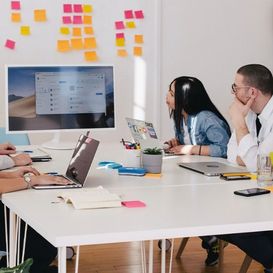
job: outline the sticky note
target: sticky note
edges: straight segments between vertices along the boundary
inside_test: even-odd
[[[118,49],[117,51],[117,55],[120,57],[127,57],[128,55],[127,51],[124,49]]]
[[[85,53],[84,51],[85,60],[88,61],[93,61],[91,62],[96,61],[98,60],[98,57],[96,51],[86,51]]]
[[[135,17],[138,19],[143,19],[144,17],[143,11],[142,10],[139,10],[135,11]]]
[[[6,47],[10,49],[14,49],[15,47],[15,41],[8,39],[7,39],[5,44],[5,48]]]
[[[82,36],[81,28],[73,28],[72,33],[73,36]]]
[[[57,43],[57,50],[61,52],[66,52],[70,50],[70,44],[69,40],[58,40]]]
[[[70,29],[67,27],[60,27],[60,33],[64,35],[69,35],[70,33]]]
[[[83,42],[81,38],[72,38],[71,41],[71,45],[72,49],[79,50],[83,49],[84,47],[84,46]]]
[[[129,19],[134,18],[133,11],[131,10],[126,10],[125,9],[124,14],[125,19]]]
[[[83,18],[83,24],[92,24],[92,16],[90,16],[84,15]]]
[[[70,4],[64,4],[63,7],[63,12],[66,13],[71,13],[72,11],[72,5]]]
[[[90,13],[94,10],[93,9],[92,5],[90,5],[84,4],[83,7],[83,12],[86,13]]]
[[[157,174],[153,173],[146,173],[144,177],[147,178],[161,178],[162,176],[162,174],[160,173],[155,173]]]
[[[117,38],[116,41],[116,46],[121,47],[125,46],[125,39],[123,38]]]
[[[145,207],[146,207],[146,204],[144,202],[140,201],[122,201],[121,204],[126,207],[130,208]]]
[[[21,22],[21,14],[19,13],[11,13],[11,21],[14,22]]]
[[[28,26],[21,26],[20,31],[21,35],[26,35],[24,36],[30,35],[30,27]]]
[[[47,20],[46,15],[46,10],[44,9],[40,9],[42,10],[34,10],[34,21],[37,22],[43,22]]]
[[[82,5],[80,4],[74,4],[73,7],[74,12],[77,13],[82,13],[83,12]]]
[[[116,38],[118,39],[119,38],[123,38],[124,39],[125,38],[124,33],[116,33]]]
[[[129,29],[134,28],[137,26],[135,26],[135,22],[133,21],[128,21],[130,22],[126,22],[126,28],[131,28]]]
[[[89,37],[91,38],[84,38],[84,48],[87,49],[92,49],[97,48],[96,39],[93,37]]]
[[[14,10],[20,10],[21,8],[21,6],[20,1],[11,1],[11,9]]]
[[[64,24],[71,24],[72,22],[72,20],[70,16],[64,16],[62,17],[63,23]]]
[[[84,33],[88,35],[93,35],[94,33],[93,27],[84,27]]]
[[[140,35],[138,34],[134,36],[135,43],[139,44],[143,44],[143,35]]]
[[[123,21],[116,21],[115,24],[116,29],[124,29],[125,27]]]
[[[82,24],[82,16],[73,16],[73,24]]]

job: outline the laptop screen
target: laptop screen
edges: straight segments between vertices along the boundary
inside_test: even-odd
[[[84,135],[81,135],[74,151],[68,167],[66,173],[66,177],[77,183],[83,185],[88,174],[91,164],[93,160],[99,144],[99,141],[96,140]]]

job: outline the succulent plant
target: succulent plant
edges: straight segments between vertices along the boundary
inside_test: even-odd
[[[146,154],[154,155],[158,155],[162,154],[162,149],[157,147],[153,147],[155,148],[147,148],[143,150],[143,153]]]

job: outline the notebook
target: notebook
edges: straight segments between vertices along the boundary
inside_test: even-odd
[[[38,185],[32,187],[38,189],[42,189],[75,188],[82,188],[86,179],[91,165],[96,153],[99,143],[100,142],[85,135],[81,135],[78,140],[77,144],[73,153],[65,175],[60,175],[69,180],[72,183],[68,185],[55,185],[57,184],[49,185]]]
[[[229,165],[223,163],[215,162],[211,161],[213,162],[194,162],[182,163],[178,163],[179,166],[208,176],[220,176],[220,174],[225,173],[248,173],[247,169],[242,167],[242,168]]]

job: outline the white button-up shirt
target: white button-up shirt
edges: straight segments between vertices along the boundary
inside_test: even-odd
[[[240,156],[243,161],[248,169],[248,170],[253,172],[257,170],[257,154],[262,154],[269,155],[270,152],[273,152],[273,95],[258,117],[261,124],[261,129],[259,133],[258,138],[256,132],[256,113],[250,110],[246,117],[246,124],[250,133],[243,137],[238,146],[234,130],[228,144],[227,156],[229,161],[233,163],[237,163],[236,160],[237,156]]]

